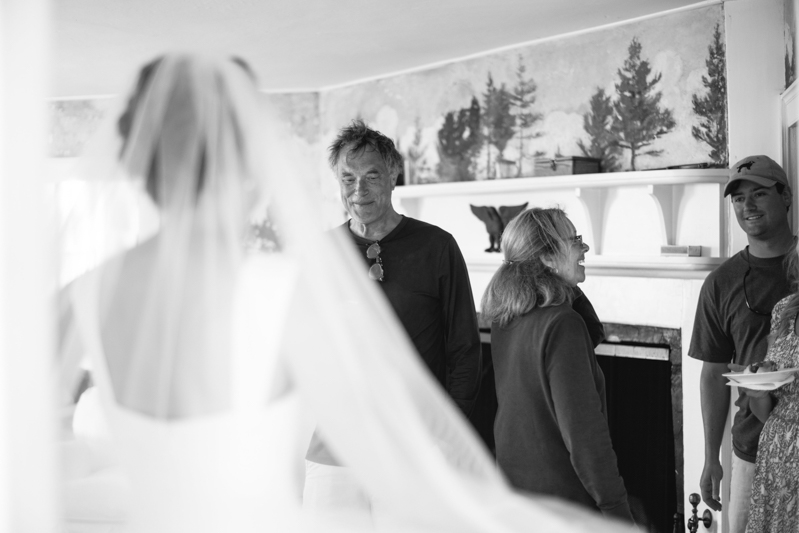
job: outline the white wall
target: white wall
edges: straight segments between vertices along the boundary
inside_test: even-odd
[[[749,155],[764,154],[780,162],[781,149],[780,96],[784,86],[783,0],[734,0],[725,3],[725,29],[726,33],[729,119],[729,151],[731,164]],[[732,216],[729,226],[731,233],[731,255],[746,246],[746,236]]]

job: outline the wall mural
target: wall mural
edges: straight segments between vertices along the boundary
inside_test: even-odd
[[[62,266],[62,282],[67,283],[96,263],[92,239],[93,229],[72,215],[72,206],[92,200],[93,187],[78,183],[84,177],[80,159],[87,151],[98,131],[116,132],[115,123],[125,99],[116,97],[58,100],[49,101],[50,133],[48,139],[48,151],[50,158],[48,180],[53,184],[52,191],[58,206],[60,244],[69,254]],[[335,182],[321,164],[320,131],[318,109],[318,92],[304,92],[289,94],[261,94],[263,105],[271,110],[267,116],[278,123],[273,125],[281,134],[278,138],[279,146],[264,148],[283,155],[292,165],[291,178],[304,180],[308,194],[322,195],[321,176],[333,186]],[[279,246],[278,232],[266,212],[254,214],[246,244],[250,249],[271,250]],[[328,226],[340,224],[344,215],[340,200],[329,194],[327,198],[322,198],[323,211],[320,215]]]
[[[80,157],[87,144],[110,113],[120,113],[122,101],[117,97],[95,97],[97,98],[53,100],[48,103],[48,112],[50,123],[50,133],[48,139],[48,152],[50,157],[59,158]],[[292,137],[301,140],[306,146],[315,146],[319,141],[319,133],[320,129],[318,112],[319,94],[315,92],[301,93],[261,93],[262,103],[272,111],[267,115],[281,124],[277,127]],[[115,116],[110,116],[110,120],[116,120]]]
[[[321,215],[330,227],[346,219],[336,184],[326,162],[326,150],[339,128],[358,116],[394,139],[406,157],[405,183],[417,184],[592,172],[610,172],[661,168],[682,165],[727,166],[727,120],[723,5],[714,5],[673,13],[641,21],[548,40],[441,66],[320,92],[263,95],[285,130],[280,151],[291,155],[296,175],[307,182],[307,191],[318,194],[325,209]],[[56,159],[77,157],[115,99],[51,101],[52,126],[49,153]]]
[[[48,138],[48,156],[56,158],[78,157],[83,151],[84,147],[98,128],[112,103],[113,98],[94,98],[92,99],[66,100],[53,100],[48,103],[50,122],[50,134]]]
[[[785,83],[785,88],[788,88],[796,79],[796,20],[795,4],[796,0],[784,0],[784,26],[783,30],[785,54],[784,59]]]
[[[682,166],[727,166],[726,76],[722,5],[715,5],[680,12],[610,28],[559,38],[425,70],[329,90],[320,95],[322,137],[328,142],[341,127],[357,116],[397,141],[407,160],[404,183],[415,184],[593,172],[612,172]]]

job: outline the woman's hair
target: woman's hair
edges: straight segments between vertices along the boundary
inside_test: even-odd
[[[199,197],[206,185],[208,172],[219,171],[218,162],[209,161],[208,150],[217,148],[211,144],[226,141],[217,137],[221,122],[226,122],[231,126],[226,129],[240,156],[244,140],[240,115],[231,102],[234,93],[228,85],[231,77],[222,69],[231,65],[237,74],[245,73],[248,85],[255,89],[255,74],[243,59],[236,57],[226,58],[214,64],[210,59],[188,54],[171,54],[158,57],[146,64],[140,69],[133,91],[128,100],[126,108],[117,121],[117,130],[123,140],[119,155],[121,160],[129,159],[134,144],[154,144],[148,161],[140,164],[147,192],[158,205],[163,201],[164,181],[173,177],[161,175],[164,155],[158,141],[147,136],[158,136],[163,141],[168,134],[163,130],[146,130],[147,134],[142,134],[142,122],[147,121],[146,114],[156,108],[165,116],[178,117],[183,123],[184,132],[172,132],[196,140],[196,145],[185,141],[181,147],[186,153],[193,152],[196,171],[195,195]],[[197,120],[203,115],[204,110],[206,115],[214,112],[225,114],[225,118],[212,117],[213,122]],[[165,63],[169,63],[170,73],[167,80],[161,72]],[[215,83],[208,83],[208,76],[215,77]],[[209,87],[216,91],[211,102],[208,96],[213,93]],[[214,128],[208,128],[208,124],[216,124]],[[171,142],[172,147],[180,143]]]
[[[769,339],[769,345],[778,337],[782,336],[788,333],[790,329],[794,327],[794,319],[799,313],[799,257],[796,246],[785,260],[786,262],[786,268],[793,293],[786,305],[779,316],[779,323],[778,328],[772,339]]]
[[[129,141],[134,116],[137,110],[138,105],[144,94],[158,66],[162,62],[163,56],[156,58],[143,66],[139,71],[133,92],[129,98],[125,110],[117,121],[117,130],[124,141],[121,149],[121,153],[125,150]]]
[[[528,312],[534,308],[558,305],[573,300],[573,289],[541,260],[564,256],[571,244],[568,219],[564,211],[558,208],[532,208],[521,213],[510,222],[502,234],[501,243],[504,255],[504,261],[492,278],[482,298],[481,315],[491,322],[497,322],[502,326],[507,325],[511,320]]]

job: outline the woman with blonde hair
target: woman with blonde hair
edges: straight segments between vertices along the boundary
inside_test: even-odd
[[[555,496],[601,511],[605,515],[633,521],[624,484],[619,474],[607,422],[604,379],[593,352],[593,343],[584,319],[573,307],[577,284],[585,280],[584,255],[589,248],[561,209],[532,208],[513,219],[502,234],[503,263],[490,282],[482,301],[482,315],[492,322],[491,343],[495,372],[498,408],[494,429],[498,464],[513,486],[526,491]]]

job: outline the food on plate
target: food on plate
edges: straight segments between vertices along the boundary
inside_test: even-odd
[[[744,374],[748,374],[760,372],[771,372],[779,369],[778,365],[772,361],[763,361],[748,365],[743,372]]]

